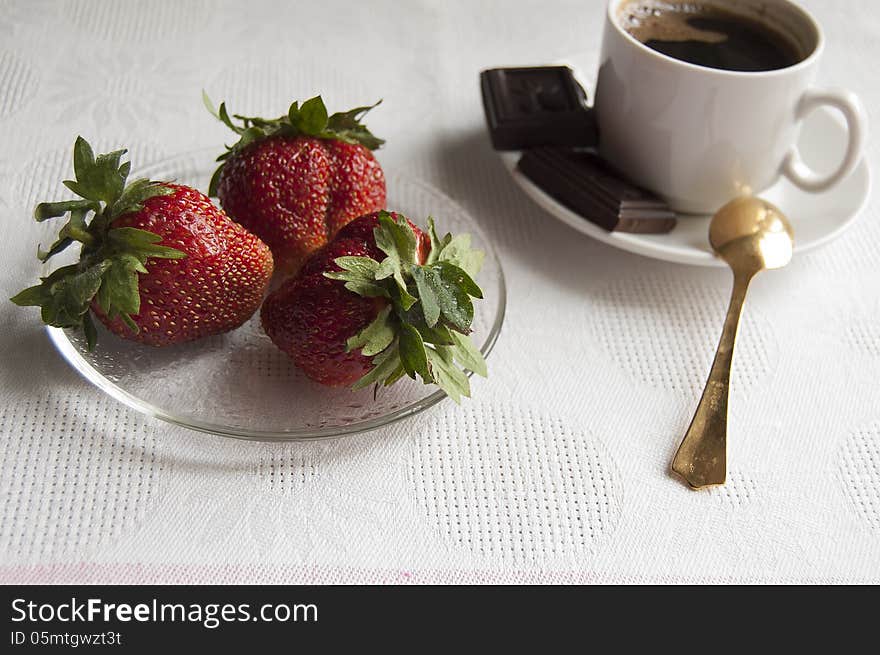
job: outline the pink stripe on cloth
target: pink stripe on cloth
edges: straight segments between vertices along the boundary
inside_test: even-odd
[[[0,567],[0,584],[58,584],[63,585],[86,584],[303,584],[330,585],[353,584],[375,585],[400,584],[705,584],[829,584],[852,583],[852,580],[835,577],[819,578],[749,578],[726,576],[683,578],[676,576],[624,575],[609,575],[592,572],[564,571],[473,571],[451,570],[418,571],[371,569],[329,566],[243,565],[213,565],[120,563],[104,564],[80,563],[26,566]],[[879,583],[880,579],[859,581],[865,583]]]
[[[28,566],[0,567],[0,584],[282,584],[403,584],[411,581],[413,575],[408,572],[348,569],[343,567],[317,567],[254,565],[213,565],[118,563],[106,564],[77,563]]]

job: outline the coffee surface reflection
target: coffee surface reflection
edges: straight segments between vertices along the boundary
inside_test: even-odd
[[[679,60],[705,67],[735,71],[757,72],[781,69],[794,65],[803,59],[798,47],[778,29],[755,18],[737,13],[710,3],[641,0],[626,4],[621,15],[621,26],[630,34],[651,49]]]

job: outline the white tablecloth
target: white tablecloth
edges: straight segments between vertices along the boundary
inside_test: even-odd
[[[701,582],[705,581],[880,582],[880,204],[872,198],[858,223],[838,241],[754,282],[735,365],[729,483],[722,488],[696,494],[668,475],[669,463],[694,409],[722,323],[730,282],[729,273],[662,263],[620,252],[586,238],[543,214],[516,188],[488,144],[478,90],[477,71],[490,66],[540,64],[576,54],[590,66],[598,55],[602,0],[491,2],[283,2],[3,0],[0,4],[0,203],[3,243],[0,273],[4,298],[36,279],[36,229],[29,216],[34,201],[59,196],[77,133],[101,147],[127,145],[137,163],[231,139],[201,106],[200,89],[248,113],[279,114],[290,101],[321,93],[333,109],[385,99],[368,120],[373,132],[388,139],[380,160],[422,178],[457,199],[495,240],[509,281],[509,312],[485,381],[476,380],[473,399],[458,407],[448,401],[420,416],[373,433],[330,442],[278,445],[240,442],[179,429],[132,412],[81,380],[52,349],[33,312],[0,302],[0,578],[1,582]],[[821,81],[860,92],[877,125],[880,11],[874,1],[808,0],[829,35]],[[871,166],[879,164],[876,140],[867,149]]]

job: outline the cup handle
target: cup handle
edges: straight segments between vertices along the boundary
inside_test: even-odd
[[[802,97],[796,109],[796,120],[801,121],[816,108],[825,105],[835,108],[841,112],[847,122],[848,140],[847,149],[842,161],[835,171],[825,175],[815,173],[802,159],[797,146],[793,146],[783,162],[782,171],[794,184],[810,192],[820,192],[828,189],[850,174],[860,161],[864,145],[866,127],[865,112],[859,97],[847,90],[837,89],[809,89]]]

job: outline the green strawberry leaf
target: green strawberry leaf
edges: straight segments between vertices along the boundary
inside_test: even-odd
[[[111,265],[110,261],[106,260],[102,260],[86,269],[73,276],[64,279],[60,284],[65,284],[67,290],[73,303],[78,307],[84,308],[80,313],[84,313],[92,299],[100,288],[104,274],[108,271]]]
[[[90,244],[94,242],[94,238],[90,232],[85,219],[87,210],[81,208],[77,208],[70,211],[70,219],[59,231],[58,238],[50,247],[48,251],[44,251],[38,245],[37,257],[41,262],[45,262],[53,256],[61,252],[76,241],[86,244]]]
[[[37,256],[38,260],[45,263],[51,257],[61,252],[74,243],[74,239],[67,237],[60,237],[50,246],[49,250],[43,251],[39,245],[37,251]]]
[[[421,336],[413,326],[406,324],[402,324],[399,331],[399,347],[401,363],[406,373],[414,380],[417,373],[426,384],[435,381],[429,367],[426,348]]]
[[[65,180],[62,183],[70,190],[76,194],[85,198],[97,201],[101,199],[94,197],[95,192],[87,187],[75,181]]]
[[[10,301],[19,306],[41,306],[46,302],[50,296],[48,289],[44,284],[39,284],[27,288],[10,298]]]
[[[416,260],[417,239],[415,234],[405,217],[401,215],[396,222],[391,214],[383,211],[378,216],[379,225],[374,229],[374,235],[377,247],[390,257],[394,257],[403,265],[413,264]]]
[[[372,106],[364,106],[355,108],[345,112],[338,112],[329,117],[327,126],[329,130],[338,131],[350,131],[358,128],[362,117],[372,109],[381,104],[382,100],[380,100]]]
[[[388,348],[374,357],[373,362],[374,367],[354,384],[352,388],[354,390],[365,388],[372,384],[386,380],[390,376],[394,375],[401,364],[399,350],[397,342],[393,342]]]
[[[437,384],[456,403],[460,403],[462,397],[470,397],[470,387],[467,375],[454,365],[452,354],[448,352],[447,347],[440,346],[427,349],[427,355]]]
[[[452,238],[442,249],[438,255],[437,260],[448,262],[460,268],[471,276],[476,276],[482,268],[485,254],[482,251],[471,249],[471,238],[469,234],[460,234]]]
[[[304,134],[314,136],[321,134],[328,127],[328,114],[321,96],[316,96],[304,102],[300,108],[297,118],[297,122],[292,124]]]
[[[345,283],[344,287],[348,290],[365,297],[383,297],[390,298],[391,296],[386,288],[377,284],[361,281],[352,280]]]
[[[360,123],[360,119],[369,111],[383,102],[381,100],[371,106],[360,107],[344,112],[335,113],[329,117],[325,134],[325,138],[335,138],[348,143],[359,143],[371,150],[376,150],[384,144],[384,140],[375,137],[365,126]]]
[[[83,137],[79,136],[75,140],[73,157],[74,171],[77,180],[85,179],[95,165],[95,155],[90,145]]]
[[[391,277],[400,272],[400,263],[395,252],[395,254],[387,256],[381,263],[374,274],[374,279],[378,281],[384,280]]]
[[[98,301],[105,312],[111,319],[120,314],[137,315],[140,311],[140,299],[138,273],[146,273],[147,269],[143,265],[138,257],[131,255],[118,255],[111,260],[111,265],[104,276],[101,287],[98,293]]]
[[[356,256],[343,256],[335,259],[333,262],[343,270],[339,272],[327,272],[323,274],[330,279],[351,280],[361,280],[371,282],[376,281],[376,273],[379,268],[380,264],[370,257]]]
[[[409,310],[411,306],[417,302],[417,298],[411,295],[404,278],[399,259],[393,254],[385,258],[379,266],[375,274],[376,281],[381,282],[390,278],[394,280],[394,284],[390,289],[389,296],[398,303],[404,312]]]
[[[440,254],[451,241],[452,235],[448,233],[441,239],[438,237],[433,217],[428,217],[427,222],[428,232],[431,248],[425,262],[426,265],[432,264],[438,261]]]
[[[395,370],[389,375],[385,379],[383,384],[387,387],[392,385],[405,375],[407,374],[402,364],[399,364]]]
[[[417,285],[421,282],[428,291],[429,306],[422,308],[427,310],[425,317],[429,327],[433,327],[430,320],[434,315],[434,303],[439,309],[439,313],[450,326],[461,332],[468,333],[473,317],[473,305],[469,297],[468,288],[474,283],[464,272],[447,262],[439,262],[429,266],[413,267],[413,275],[416,279]],[[422,291],[418,291],[422,299]],[[421,270],[417,275],[416,270]]]
[[[12,299],[16,304],[37,305],[41,307],[41,315],[44,323],[51,326],[65,328],[82,326],[83,316],[88,310],[90,301],[95,295],[101,283],[102,276],[109,266],[108,261],[101,261],[84,268],[74,265],[61,268],[42,280],[39,292],[33,286]]]
[[[395,338],[395,329],[389,319],[392,308],[390,305],[383,309],[371,323],[355,335],[347,340],[347,351],[350,352],[359,348],[364,356],[370,356],[378,354],[387,348]]]
[[[106,234],[107,243],[120,252],[132,254],[144,260],[148,258],[181,259],[186,257],[186,253],[178,249],[157,245],[161,240],[160,236],[148,231],[130,227],[112,228]]]
[[[343,271],[330,271],[322,273],[327,278],[346,282],[345,288],[364,297],[390,297],[389,291],[376,281],[376,274],[381,265],[371,258],[358,256],[345,256],[336,258],[335,262]]]
[[[454,331],[450,331],[450,334],[455,343],[451,349],[454,359],[463,367],[483,377],[487,377],[488,374],[485,360],[481,352],[473,343],[470,337]]]
[[[401,274],[397,273],[395,276],[395,280],[396,284],[392,291],[391,297],[393,302],[400,307],[402,312],[407,312],[418,300],[415,296],[411,295],[405,285],[401,278]]]
[[[265,130],[259,127],[251,126],[244,129],[241,133],[241,138],[238,145],[242,148],[254,142],[265,138],[266,134]]]
[[[59,237],[64,238],[69,238],[89,245],[95,241],[89,230],[89,226],[86,220],[87,210],[82,208],[78,208],[71,211],[68,223],[63,226],[59,232]]]
[[[365,127],[362,127],[356,130],[351,130],[339,132],[335,132],[328,130],[321,134],[322,138],[335,139],[351,144],[358,144],[363,146],[370,150],[378,150],[386,141],[375,136]]]
[[[448,262],[462,269],[471,277],[476,276],[481,269],[486,255],[482,251],[473,249],[471,243],[471,236],[467,234],[461,234],[454,237],[448,233],[441,239],[437,235],[433,219],[428,218],[428,234],[431,245],[431,250],[425,263],[428,265],[443,261]]]
[[[445,345],[455,345],[451,335],[451,330],[440,321],[434,327],[429,327],[426,321],[419,301],[407,311],[398,313],[399,322],[411,325],[418,330],[426,344]]]
[[[396,223],[389,212],[380,212],[378,219],[379,224],[374,230],[374,237],[377,247],[384,252],[387,256],[380,264],[375,276],[375,280],[383,280],[392,276],[396,283],[396,298],[403,311],[408,311],[417,300],[410,292],[404,274],[404,267],[414,262],[417,255],[416,250],[417,242],[415,234],[406,219],[402,215]]]
[[[435,265],[440,271],[441,278],[448,283],[456,286],[469,295],[482,300],[482,291],[465,270],[456,265],[446,261],[440,261]]]
[[[83,316],[83,328],[87,344],[87,348],[89,351],[93,351],[97,340],[97,330],[90,314],[87,311]]]
[[[41,222],[51,218],[59,217],[69,212],[77,210],[89,210],[96,211],[100,209],[100,204],[86,200],[68,200],[51,203],[39,203],[36,207],[34,213],[34,217],[37,222]]]
[[[118,313],[112,303],[114,293],[109,284],[101,284],[95,299],[102,311],[111,319],[118,315]]]
[[[47,278],[41,278],[43,282],[50,285],[62,280],[66,277],[73,275],[79,272],[80,266],[76,264],[65,266],[55,270]]]
[[[109,209],[110,220],[130,212],[134,212],[140,210],[143,206],[143,202],[152,197],[158,195],[169,195],[174,193],[174,189],[160,183],[154,182],[144,178],[135,180],[128,185],[118,199]]]
[[[425,321],[428,327],[433,328],[439,320],[441,313],[441,307],[437,296],[435,290],[440,284],[439,279],[435,279],[438,273],[433,268],[418,266],[413,266],[412,274],[417,286],[418,294]]]
[[[89,200],[102,201],[108,204],[114,203],[123,191],[129,168],[128,166],[120,167],[120,159],[126,150],[119,150],[96,157],[90,146],[82,137],[78,137],[74,147],[74,169],[76,180],[63,182],[66,186],[79,195]]]
[[[431,328],[426,325],[416,324],[416,328],[422,336],[425,343],[429,343],[435,345],[455,345],[452,335],[456,332],[441,324]]]
[[[239,127],[234,124],[228,113],[225,102],[221,102],[218,113],[217,115],[222,122],[236,133],[240,135],[243,133],[245,128]]]
[[[130,315],[126,313],[121,313],[119,316],[126,325],[130,330],[133,334],[138,334],[140,330],[138,325],[134,321]]]
[[[288,122],[292,125],[296,125],[299,121],[299,116],[300,112],[299,105],[298,101],[293,101],[289,108],[287,116]]]
[[[217,197],[220,180],[221,176],[224,166],[222,165],[216,169],[212,175],[209,185],[208,196],[211,197]],[[219,157],[217,161],[221,161]]]
[[[102,182],[105,189],[105,194],[102,199],[109,204],[114,203],[119,197],[124,190],[129,168],[120,168],[120,158],[127,150],[119,150],[106,154],[98,155],[96,159],[94,175],[99,186]]]
[[[202,100],[205,107],[210,114],[216,118],[220,119],[219,114],[210,98],[205,89],[202,89]]]

